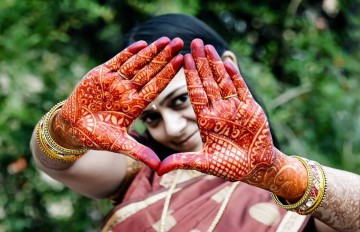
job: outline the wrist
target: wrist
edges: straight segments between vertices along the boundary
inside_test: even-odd
[[[50,135],[56,143],[63,147],[70,149],[79,149],[83,148],[82,144],[79,142],[74,134],[74,130],[70,124],[62,117],[61,112],[62,111],[56,111],[49,120],[49,133]]]
[[[40,121],[37,126],[37,141],[41,150],[43,151],[45,155],[52,159],[61,161],[66,162],[72,162],[78,159],[83,156],[88,149],[84,148],[74,149],[65,147],[62,145],[67,143],[58,138],[56,142],[53,138],[54,134],[50,131],[56,131],[59,129],[60,132],[64,131],[64,127],[58,127],[55,123],[51,123],[54,115],[57,115],[64,103],[65,102],[61,102],[56,105],[47,113],[44,116]],[[59,143],[61,141],[61,145]]]
[[[262,167],[257,170],[248,178],[244,182],[267,190],[291,202],[295,202],[301,198],[304,194],[307,188],[308,180],[307,170],[301,162],[297,159],[286,155],[277,149],[275,148],[276,157],[274,163],[269,167]]]
[[[300,199],[296,201],[292,201],[281,199],[274,193],[271,194],[274,201],[281,207],[288,210],[291,210],[303,215],[310,214],[316,211],[323,199],[325,194],[326,188],[326,176],[324,171],[321,165],[315,161],[308,160],[308,159],[297,156],[292,156],[300,161],[305,168],[307,172],[307,186],[306,190],[304,194]]]

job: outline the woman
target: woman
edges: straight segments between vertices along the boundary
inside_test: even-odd
[[[252,96],[238,70],[236,56],[230,51],[222,38],[202,22],[190,16],[174,14],[155,17],[134,29],[126,41],[124,50],[107,62],[91,70],[82,80],[67,100],[57,105],[46,114],[36,127],[31,143],[35,161],[39,168],[79,193],[92,198],[111,198],[117,204],[104,221],[103,231],[235,231],[239,230],[274,231],[355,231],[359,230],[359,191],[360,177],[354,174],[325,167],[300,157],[290,157],[278,150],[274,144],[265,113]],[[145,123],[147,130],[142,136],[130,130],[131,125],[138,117]],[[179,52],[186,54],[184,58]]]

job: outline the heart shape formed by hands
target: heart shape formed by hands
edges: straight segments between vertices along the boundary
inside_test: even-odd
[[[130,126],[146,107],[168,84],[183,65],[183,56],[177,53],[183,48],[183,41],[178,38],[171,40],[167,37],[163,37],[148,45],[143,41],[136,42],[105,63],[93,69],[87,73],[66,101],[61,111],[60,117],[56,117],[54,130],[60,130],[62,134],[69,135],[69,138],[63,138],[74,147],[84,147],[95,150],[105,150],[124,154],[142,162],[156,170],[161,161],[151,149],[136,142],[127,133]]]
[[[179,153],[171,155],[161,162],[157,172],[160,176],[174,169],[193,169],[205,173],[221,177],[230,181],[244,180],[261,167],[271,166],[275,159],[275,151],[269,126],[265,113],[252,96],[243,78],[235,66],[230,63],[223,63],[214,47],[210,45],[205,46],[200,39],[195,39],[191,45],[192,53],[184,56],[184,66],[189,95],[195,112],[203,144],[203,148],[200,152]]]

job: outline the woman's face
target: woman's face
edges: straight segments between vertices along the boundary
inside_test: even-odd
[[[158,142],[178,152],[187,152],[200,151],[202,148],[202,143],[196,120],[196,116],[193,110],[188,94],[185,77],[183,68],[181,69],[169,84],[152,103],[149,104],[140,117],[140,118],[146,125],[153,138]]]

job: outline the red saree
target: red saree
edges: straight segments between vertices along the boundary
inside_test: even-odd
[[[165,223],[165,231],[190,231],[194,232],[207,231],[214,220],[226,196],[230,190],[232,183],[216,177],[201,174],[197,172],[181,170],[180,178],[171,197],[168,212]],[[223,214],[215,227],[214,231],[284,231],[288,232],[295,231],[303,231],[310,217],[301,216],[295,213],[285,211],[274,204],[269,193],[269,192],[240,182],[236,187],[230,197]],[[143,167],[132,183],[121,202],[107,216],[104,222],[102,231],[159,231],[161,216],[169,187],[174,180],[174,176],[177,171],[172,172],[160,177],[147,167]]]

